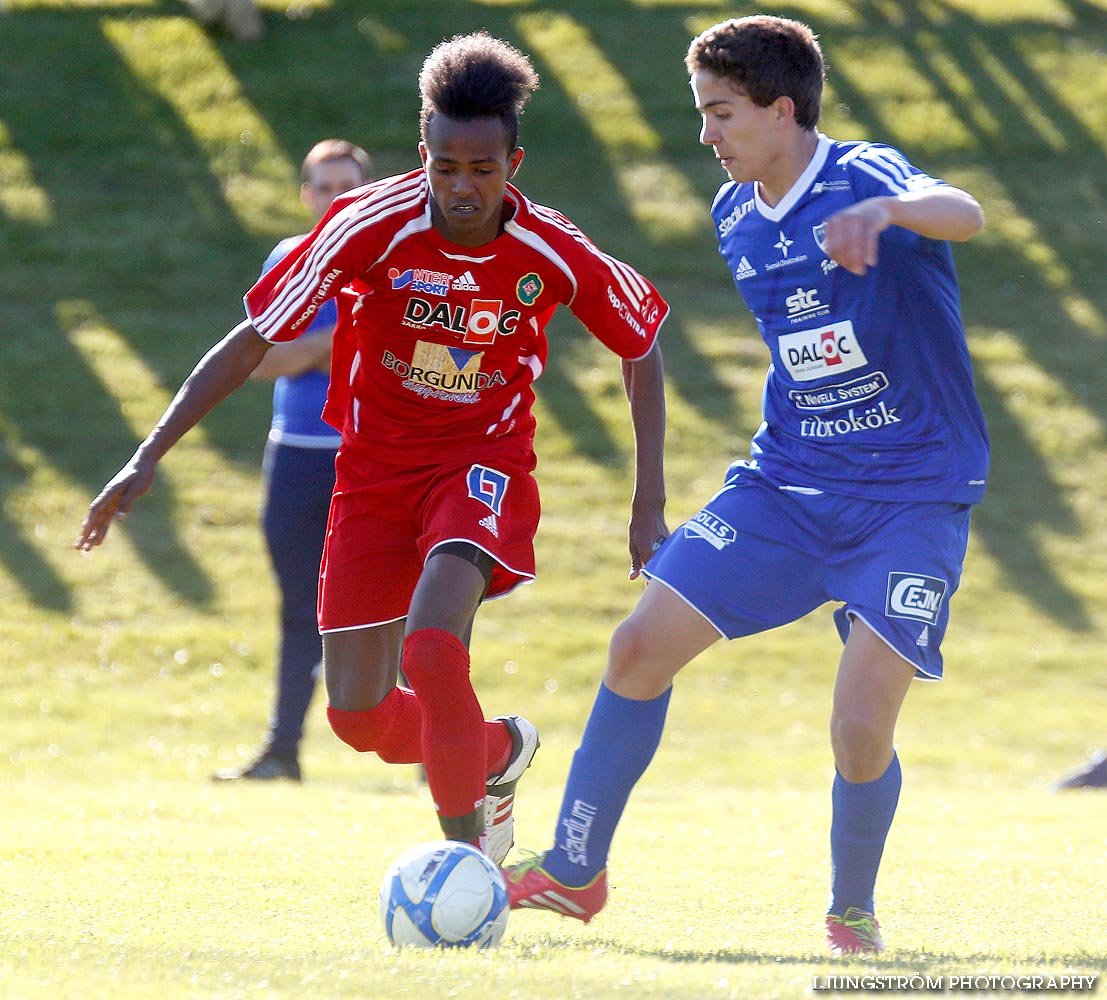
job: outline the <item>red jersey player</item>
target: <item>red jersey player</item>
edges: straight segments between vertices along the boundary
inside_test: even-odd
[[[343,432],[319,588],[329,722],[341,740],[392,763],[422,762],[444,836],[479,844],[498,863],[512,846],[514,788],[539,746],[536,727],[516,715],[485,721],[469,678],[468,642],[478,605],[534,577],[533,539],[539,514],[533,447],[533,384],[546,360],[545,324],[559,304],[567,305],[594,335],[621,357],[635,435],[636,479],[629,529],[632,576],[666,534],[662,469],[664,394],[660,351],[653,341],[669,308],[651,284],[632,268],[601,251],[559,212],[531,203],[510,183],[524,156],[517,142],[518,117],[539,81],[526,55],[482,32],[442,42],[428,57],[420,74],[422,169],[374,183],[337,199],[319,225],[244,296],[248,317],[200,362],[154,430],[91,505],[76,545],[86,551],[102,541],[113,517],[124,516],[152,483],[157,461],[180,436],[243,381],[271,344],[296,338],[326,298],[340,297],[326,418]],[[401,659],[410,690],[396,684]]]

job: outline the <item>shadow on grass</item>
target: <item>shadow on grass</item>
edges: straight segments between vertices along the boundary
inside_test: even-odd
[[[969,161],[984,164],[1040,233],[1058,235],[1049,245],[1070,273],[1080,273],[1080,250],[1065,240],[1054,208],[1040,198],[1041,187],[1023,183],[1028,163],[1045,162],[1047,174],[1075,168],[1102,183],[1107,167],[1100,138],[1092,134],[1028,60],[1028,52],[1052,45],[1061,50],[1072,38],[1092,47],[1107,35],[1104,13],[1083,2],[1069,4],[1075,19],[1069,26],[1032,18],[980,22],[950,3],[909,0],[892,8],[865,0],[856,0],[856,26],[827,29],[831,86],[870,137],[900,146],[914,160],[938,173]],[[974,532],[1005,571],[1008,585],[1067,627],[1082,631],[1091,627],[1090,611],[1059,575],[1038,539],[1044,531],[1078,538],[1081,528],[1063,489],[1049,477],[1047,456],[1028,438],[1004,400],[977,371],[978,389],[991,431],[993,454],[987,497],[973,518]],[[971,244],[957,250],[963,285],[974,284],[978,294],[964,299],[968,324],[978,315],[986,324],[1005,323],[1026,343],[1034,362],[1064,386],[1100,367],[1101,333],[1091,334],[1067,317],[1058,289],[1047,283],[1040,264],[1025,246],[1010,244],[987,259]],[[948,151],[911,147],[871,96],[851,85],[846,74],[834,74],[835,45],[843,59],[846,46],[853,57],[877,44],[902,53],[907,66],[928,84],[971,136],[973,152],[967,156]],[[995,290],[1018,279],[1009,314],[997,316]],[[950,62],[968,80],[970,97],[949,82]],[[1085,398],[1101,423],[1107,427],[1107,409],[1102,398]],[[1012,94],[1008,78],[1016,80],[1027,100],[1021,104]],[[1001,124],[997,131],[984,126],[981,108]],[[1101,326],[1106,309],[1100,293],[1098,315]]]
[[[172,391],[202,353],[240,316],[238,300],[268,249],[271,237],[245,231],[230,207],[204,151],[174,109],[130,73],[99,28],[103,17],[148,19],[187,14],[181,0],[161,0],[141,5],[122,0],[101,5],[19,9],[5,14],[0,39],[0,123],[50,199],[53,220],[35,228],[0,217],[0,238],[7,257],[0,293],[20,306],[25,343],[0,341],[0,399],[18,437],[48,440],[45,457],[92,496],[138,443],[115,399],[58,328],[54,311],[58,299],[85,298]],[[1027,160],[1083,170],[1100,189],[1107,167],[1101,144],[1035,68],[1028,53],[1077,39],[1090,48],[1107,44],[1107,18],[1096,4],[1067,0],[1071,24],[1032,18],[978,21],[947,0],[889,5],[853,0],[850,20],[818,23],[804,7],[783,3],[775,12],[812,21],[827,47],[832,89],[867,135],[895,143],[936,174],[969,160],[986,166],[1041,233],[1058,233],[1050,248],[1077,274],[1085,252],[1063,238],[1054,213],[1021,178]],[[251,46],[215,36],[210,40],[292,163],[321,135],[345,135],[368,147],[389,171],[416,165],[417,73],[426,52],[442,37],[482,27],[521,44],[517,10],[449,0],[366,6],[361,0],[337,0],[327,8],[266,13],[267,37]],[[650,240],[637,226],[586,108],[557,84],[552,68],[535,59],[545,83],[522,126],[530,152],[520,183],[527,195],[565,211],[604,247],[635,264],[661,286],[695,284],[694,269],[723,264],[688,239]],[[625,82],[659,141],[656,156],[686,179],[706,206],[720,179],[706,150],[695,160],[696,128],[682,58],[690,33],[725,8],[553,1],[541,10],[578,21]],[[975,530],[1016,590],[1070,629],[1089,628],[1089,612],[1054,569],[1039,539],[1044,532],[1076,536],[1081,530],[1064,493],[998,392],[981,378],[981,394],[993,433],[994,467],[989,496],[975,518]],[[1099,368],[1099,340],[1068,317],[1032,258],[1015,245],[987,257],[970,246],[957,251],[968,284],[982,292],[1018,275],[1018,297],[1006,321],[1032,349],[1033,359],[1061,383]],[[834,62],[879,49],[897,53],[971,134],[972,151],[913,148],[873,94],[855,89]],[[681,291],[663,337],[670,384],[708,424],[749,419],[689,331],[713,306]],[[628,457],[576,380],[571,357],[555,341],[539,392],[547,409],[584,455],[602,464],[624,464]],[[209,600],[212,585],[176,536],[177,501],[164,485],[142,504],[161,526],[145,537],[142,517],[126,525],[151,571],[191,604]],[[264,435],[265,400],[257,396],[229,401],[204,421],[210,440],[231,462],[258,463],[256,444]],[[33,602],[58,611],[73,605],[64,582],[48,572],[31,538],[5,544],[7,565]],[[966,296],[967,320],[994,308],[994,296]],[[1107,425],[1107,394],[1096,389],[1087,404]],[[1050,325],[1040,331],[1026,322],[1026,302]],[[743,330],[750,323],[736,294],[731,309]],[[948,77],[951,63],[963,74],[972,96]],[[3,477],[0,498],[15,489],[16,477]],[[986,126],[982,106],[1002,125],[998,131]],[[997,65],[1022,88],[1016,99]],[[585,337],[569,324],[564,337]]]
[[[0,503],[0,539],[4,540],[0,548],[0,563],[14,579],[18,581],[28,596],[38,606],[55,612],[70,612],[73,607],[72,596],[64,581],[34,546],[22,537],[20,530],[7,516],[4,505]],[[3,493],[8,494],[24,487],[27,473],[20,459],[13,453],[5,440],[0,439],[0,481]]]

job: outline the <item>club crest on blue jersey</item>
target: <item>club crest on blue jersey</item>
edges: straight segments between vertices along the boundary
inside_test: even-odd
[[[698,537],[703,539],[719,551],[736,540],[736,530],[724,520],[707,510],[701,510],[683,525],[683,533],[686,538]]]
[[[826,234],[827,224],[823,222],[812,227],[813,236],[819,248],[824,254],[827,252],[826,241]]]
[[[839,266],[836,261],[831,260],[828,254],[826,242],[826,231],[827,227],[825,221],[812,227],[813,236],[818,247],[826,257],[820,264],[823,273],[828,274],[833,270]]]
[[[891,572],[888,578],[888,587],[885,614],[890,617],[916,620],[928,623],[936,623],[947,588],[947,581],[922,574]]]
[[[467,476],[468,493],[469,497],[479,500],[491,509],[496,516],[500,515],[504,497],[508,488],[509,480],[507,476],[498,471],[475,463],[470,469]]]

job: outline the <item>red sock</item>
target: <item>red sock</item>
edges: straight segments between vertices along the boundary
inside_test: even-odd
[[[417,695],[422,712],[422,747],[428,785],[440,816],[455,817],[470,814],[483,803],[488,772],[486,730],[482,711],[469,679],[469,654],[463,643],[451,633],[437,629],[420,629],[408,635],[404,642],[402,663],[405,675]]]
[[[422,761],[422,748],[421,739],[422,715],[418,700],[412,690],[396,686],[376,708],[363,711],[346,711],[327,706],[327,716],[332,729],[338,737],[360,752],[374,751],[383,760],[389,763],[418,763]]]
[[[422,714],[417,697],[409,688],[397,687],[376,708],[362,711],[346,711],[327,706],[326,713],[332,729],[339,738],[360,752],[375,752],[387,763],[422,763]],[[484,722],[486,738],[486,773],[490,776],[502,773],[508,763],[513,747],[510,733],[502,721],[489,720]]]

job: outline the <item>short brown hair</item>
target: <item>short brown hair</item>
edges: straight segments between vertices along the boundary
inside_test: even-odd
[[[310,182],[312,169],[320,163],[344,159],[350,159],[355,162],[361,172],[364,181],[369,181],[374,176],[374,165],[371,157],[364,149],[346,140],[331,138],[316,143],[304,158],[301,171],[302,183]]]
[[[806,25],[795,20],[767,15],[755,15],[723,21],[705,30],[691,42],[685,60],[689,75],[702,69],[726,80],[759,107],[766,107],[779,97],[788,96],[795,104],[795,121],[803,129],[815,129],[819,120],[825,71],[822,53],[815,33]]]

